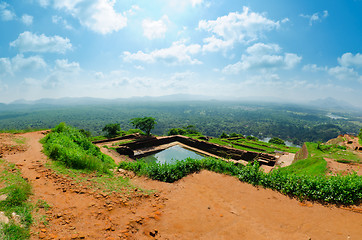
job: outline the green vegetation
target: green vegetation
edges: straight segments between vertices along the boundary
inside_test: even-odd
[[[360,131],[358,135],[359,138],[359,142],[362,146],[362,129],[360,129]]]
[[[152,128],[153,130],[154,128],[157,123],[154,118],[150,117],[146,117],[142,118],[134,118],[130,121],[134,127],[138,128],[143,131],[149,136],[151,132]]]
[[[133,128],[129,119],[146,116],[157,116],[157,124],[151,132],[156,135],[166,135],[170,129],[190,125],[194,125],[204,136],[218,137],[224,132],[232,137],[231,133],[256,136],[261,139],[268,137],[277,137],[300,145],[305,142],[326,141],[346,132],[358,134],[362,123],[361,113],[345,112],[334,113],[346,119],[332,119],[326,116],[329,112],[296,105],[284,104],[206,101],[168,102],[154,102],[110,101],[106,103],[82,105],[78,104],[70,105],[0,105],[0,128],[4,130],[15,129],[48,129],[53,128],[62,121],[75,127],[91,132],[93,136],[103,135],[102,128],[109,123],[120,123],[121,129],[128,129]]]
[[[109,124],[105,125],[105,127],[101,130],[104,132],[106,132],[106,137],[111,138],[116,136],[119,135],[120,129],[121,131],[120,124],[116,123],[112,124]]]
[[[64,123],[61,123],[53,129],[46,137],[42,139],[45,154],[52,159],[63,163],[68,167],[78,169],[85,169],[93,171],[109,172],[109,169],[114,168],[115,164],[112,158],[101,153],[100,149],[91,143],[80,131],[75,128],[68,126]]]
[[[174,135],[182,135],[192,137],[198,136],[202,136],[202,134],[198,131],[194,125],[188,125],[188,126],[181,128],[173,128],[169,130],[167,135],[169,136]]]
[[[282,172],[287,172],[298,175],[322,176],[326,174],[327,170],[327,162],[322,158],[324,157],[308,157],[310,158],[300,160],[289,166],[278,169]]]
[[[356,173],[345,176],[315,176],[304,174],[295,174],[288,171],[283,171],[277,170],[267,174],[260,170],[257,162],[250,163],[246,166],[212,158],[205,158],[200,160],[188,159],[172,164],[146,163],[141,161],[133,162],[121,162],[119,166],[120,168],[133,171],[140,175],[144,175],[153,179],[168,182],[174,182],[189,174],[199,171],[203,169],[238,177],[240,181],[246,182],[254,185],[272,189],[287,195],[294,196],[300,199],[305,199],[343,204],[357,204],[361,202],[362,198],[362,177],[357,175]]]
[[[275,151],[281,151],[285,152],[296,153],[300,149],[296,147],[290,147],[283,145],[278,145],[264,142],[255,140],[249,140],[246,138],[242,138],[238,137],[235,139],[231,138],[225,139],[214,138],[209,140],[209,142],[214,143],[225,146],[233,147],[239,149],[249,151],[253,151],[271,153],[275,153]]]
[[[276,137],[272,137],[274,138],[271,138],[268,142],[273,144],[284,145],[285,145],[285,142],[281,139]]]
[[[344,146],[337,145],[333,144],[331,145],[323,144],[319,142],[317,143],[312,143],[308,142],[306,143],[310,158],[312,154],[314,158],[315,157],[330,158],[337,161],[341,161],[346,160],[354,162],[360,162],[360,158],[351,151],[346,149],[346,147]]]
[[[5,200],[0,201],[0,211],[5,213],[10,221],[6,224],[0,224],[0,239],[9,240],[16,240],[29,239],[30,235],[30,226],[33,221],[31,214],[32,209],[32,205],[27,201],[31,193],[31,188],[30,184],[21,177],[20,172],[15,166],[14,164],[9,164],[4,160],[0,158],[0,195],[7,196]],[[12,218],[13,212],[20,217],[20,222],[17,222],[16,218]]]

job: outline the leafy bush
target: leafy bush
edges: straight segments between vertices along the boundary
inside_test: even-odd
[[[109,169],[115,165],[113,159],[101,153],[100,149],[94,145],[89,141],[85,135],[75,128],[68,126],[64,123],[61,123],[53,129],[46,137],[41,140],[43,144],[44,151],[47,156],[54,160],[59,161],[63,163],[68,167],[78,169],[83,169],[94,170],[104,172],[109,172]]]
[[[106,136],[109,137],[114,137],[118,135],[121,129],[120,126],[120,124],[116,123],[112,124],[109,124],[105,125],[105,127],[101,130],[104,132],[106,132]]]
[[[276,137],[272,137],[274,138],[271,138],[268,142],[273,144],[284,145],[285,145],[285,142],[281,139]]]
[[[300,199],[305,199],[344,204],[357,204],[361,202],[362,198],[362,177],[357,175],[356,173],[345,176],[315,176],[302,174],[298,175],[287,171],[276,170],[268,174],[260,170],[259,165],[257,162],[247,164],[246,166],[212,158],[206,158],[199,160],[195,160],[189,158],[183,161],[178,161],[175,165],[166,164],[152,163],[148,164],[144,162],[121,162],[119,166],[120,168],[133,171],[138,174],[147,176],[153,179],[168,182],[173,182],[178,180],[187,175],[204,169],[216,172],[230,175],[238,177],[241,181],[249,183],[254,185],[272,189],[288,195],[297,197]]]
[[[257,137],[253,136],[247,136],[246,138],[247,140],[251,140],[258,141],[259,139]]]
[[[220,135],[220,138],[229,138],[229,135],[224,132]]]

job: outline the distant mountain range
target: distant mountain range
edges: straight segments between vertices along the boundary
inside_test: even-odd
[[[45,98],[31,101],[22,99],[14,101],[8,104],[0,103],[0,108],[35,106],[59,106],[82,105],[116,104],[118,103],[137,102],[165,102],[210,101],[227,101],[227,99],[221,97],[217,98],[199,95],[179,94],[173,94],[175,95],[170,95],[154,97],[150,96],[125,98],[109,99],[86,97],[74,98],[68,97],[55,99],[49,98]],[[362,111],[362,107],[357,107],[343,101],[332,98],[323,98],[304,103],[293,103],[296,105],[302,105],[325,110],[336,111],[346,110],[357,111]],[[266,97],[262,98],[255,97],[251,98],[245,97],[246,98],[241,98],[229,100],[230,101],[239,102],[256,103],[260,102],[267,103],[276,103],[285,104],[286,102],[281,99],[270,98]]]
[[[325,110],[333,110],[337,111],[346,110],[357,110],[361,111],[362,109],[362,107],[356,106],[351,105],[351,104],[341,100],[338,100],[330,97],[328,98],[319,99],[311,101],[310,101],[308,105],[314,106]]]

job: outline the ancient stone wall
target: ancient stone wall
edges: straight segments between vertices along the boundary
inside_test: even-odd
[[[262,164],[274,166],[276,159],[274,155],[237,149],[225,146],[222,146],[215,144],[179,135],[172,136],[162,137],[156,138],[144,139],[134,142],[125,144],[119,147],[117,150],[120,154],[126,154],[133,158],[131,151],[144,148],[148,148],[173,142],[179,142],[188,146],[199,149],[206,152],[228,159],[240,160],[251,161],[258,160]]]

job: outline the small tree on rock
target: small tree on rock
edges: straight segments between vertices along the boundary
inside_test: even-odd
[[[154,128],[157,123],[154,118],[150,117],[145,117],[143,118],[135,118],[131,119],[131,125],[132,123],[134,127],[139,129],[143,131],[149,136],[152,129],[154,129]]]

